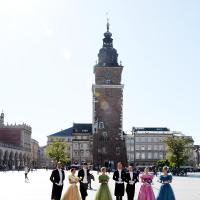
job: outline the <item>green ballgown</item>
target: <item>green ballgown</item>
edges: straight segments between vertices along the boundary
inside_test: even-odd
[[[109,178],[107,175],[100,175],[99,177],[99,181],[101,184],[99,189],[96,195],[96,196],[95,200],[112,200],[112,198],[107,182],[108,184]]]

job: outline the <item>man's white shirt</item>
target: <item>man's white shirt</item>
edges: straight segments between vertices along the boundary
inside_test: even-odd
[[[63,184],[63,177],[62,170],[60,169],[58,169],[59,174],[60,178],[60,180],[58,184],[60,186],[64,185]]]
[[[88,183],[87,176],[87,169],[83,169],[84,173],[83,183]]]
[[[28,173],[28,167],[25,167],[25,173]]]
[[[119,179],[121,179],[121,174],[122,170],[118,170],[119,174]]]
[[[118,170],[119,176],[118,181],[116,181],[116,183],[121,184],[123,183],[121,173],[122,175],[122,170]]]
[[[133,172],[130,172],[130,177],[132,181],[133,179]]]

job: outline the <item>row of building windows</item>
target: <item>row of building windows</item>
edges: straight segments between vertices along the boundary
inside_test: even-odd
[[[74,136],[74,139],[83,140],[89,140],[89,136]]]
[[[49,142],[57,141],[61,139],[62,140],[68,142],[72,142],[73,139],[80,140],[89,140],[89,136],[74,136],[73,138],[71,137],[65,137],[61,138],[49,137],[48,141],[49,139]]]
[[[136,145],[136,150],[143,150],[141,151],[146,150],[160,150],[161,151],[165,150],[165,146],[163,145]],[[134,146],[132,145],[127,145],[127,151],[134,151]]]
[[[75,149],[84,148],[89,148],[91,146],[89,144],[83,143],[74,143],[74,147]]]
[[[163,159],[165,155],[162,153],[157,152],[151,153],[153,152],[144,153],[136,152],[136,159]],[[128,154],[128,160],[134,160],[134,154]]]
[[[86,151],[82,150],[80,151],[74,151],[74,156],[89,156],[89,150],[84,150]]]
[[[141,143],[145,143],[149,142],[150,143],[155,142],[155,143],[159,142],[163,142],[163,139],[165,138],[161,137],[137,137],[136,135],[136,143],[141,142]],[[134,138],[128,138],[127,141],[128,144],[134,144]]]
[[[72,142],[72,138],[62,137],[64,138],[59,138],[49,137],[48,142],[60,141],[71,142]]]

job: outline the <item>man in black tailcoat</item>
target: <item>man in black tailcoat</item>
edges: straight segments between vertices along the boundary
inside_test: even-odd
[[[133,166],[131,164],[128,168],[129,171],[126,174],[126,181],[127,185],[126,188],[127,198],[128,200],[132,200],[134,199],[135,191],[135,185],[138,181],[139,183],[138,177],[138,173],[135,171]]]
[[[51,175],[50,178],[50,179],[53,184],[51,199],[52,200],[60,200],[61,198],[61,196],[63,188],[63,182],[65,178],[65,174],[63,168],[62,170],[62,166],[61,162],[58,162],[57,165],[57,169],[53,170]]]
[[[124,196],[125,188],[124,182],[126,179],[126,173],[123,169],[123,166],[121,162],[118,162],[117,166],[117,170],[115,171],[113,175],[113,179],[115,182],[115,193],[114,193],[116,197],[116,200],[122,200],[123,196]]]
[[[85,200],[88,194],[87,195],[88,183],[89,172],[87,163],[85,163],[84,162],[83,167],[80,171],[79,169],[78,176],[80,184],[80,191],[82,199],[83,200]]]

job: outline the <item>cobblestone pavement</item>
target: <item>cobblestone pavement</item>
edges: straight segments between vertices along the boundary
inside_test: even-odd
[[[29,175],[30,183],[25,183],[24,178],[24,172],[0,172],[0,200],[50,200],[51,190],[52,185],[49,179],[52,170],[47,171],[45,170],[37,170],[39,171],[30,172]],[[177,200],[200,200],[200,174],[189,174],[189,177],[174,177],[173,181],[172,186],[174,190]],[[93,190],[88,191],[89,196],[88,196],[87,200],[94,200],[96,192],[99,186],[98,181],[98,177],[96,172],[92,172],[96,179],[95,182],[92,182]],[[153,187],[156,195],[160,185],[155,177]],[[112,180],[112,174],[110,174],[111,179],[109,185],[110,189],[113,195],[114,189],[114,183]],[[136,193],[135,200],[137,199],[137,195],[140,187],[140,183],[138,183],[136,187]],[[65,185],[63,191],[66,191],[68,185],[68,181],[65,181]],[[124,196],[124,200],[126,200],[126,196]],[[66,173],[66,177],[69,175]]]

